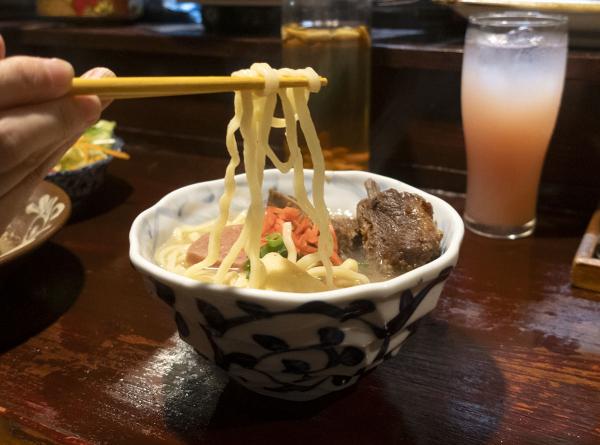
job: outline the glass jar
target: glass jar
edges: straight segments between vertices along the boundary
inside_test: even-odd
[[[369,26],[370,14],[370,0],[285,0],[283,4],[282,19],[283,65],[292,68],[313,67],[317,73],[328,78],[328,85],[311,98],[311,110],[325,157],[327,169],[340,170],[367,170],[369,159],[369,129],[371,54],[371,42]]]

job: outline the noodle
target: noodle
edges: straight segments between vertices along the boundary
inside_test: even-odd
[[[283,224],[282,231],[282,236],[284,244],[288,253],[287,258],[290,262],[296,263],[297,257],[297,251],[294,243],[292,237],[292,223],[288,221]]]
[[[321,85],[320,78],[312,68],[297,70],[284,69],[274,70],[268,64],[256,63],[248,70],[242,70],[231,74],[236,77],[248,77],[263,76],[266,87],[261,91],[236,91],[234,99],[234,115],[227,127],[226,145],[231,158],[225,172],[223,194],[219,201],[219,215],[215,221],[194,227],[186,226],[175,229],[171,239],[157,250],[155,257],[158,264],[167,269],[201,281],[257,288],[263,288],[267,280],[267,269],[260,256],[261,238],[265,208],[262,197],[264,169],[267,157],[282,174],[293,170],[293,184],[295,197],[300,208],[314,223],[319,231],[317,252],[298,259],[298,253],[292,237],[292,226],[290,222],[283,224],[282,233],[283,242],[287,250],[287,261],[297,268],[308,272],[308,276],[323,279],[328,289],[368,282],[368,278],[357,271],[357,263],[353,260],[347,260],[339,266],[333,266],[331,260],[334,249],[333,237],[329,227],[329,215],[324,198],[325,164],[319,141],[308,107],[310,92],[319,92]],[[250,199],[250,204],[246,214],[229,221],[231,204],[236,188],[234,174],[241,161],[235,134],[239,131],[243,140],[243,156]],[[314,169],[312,184],[312,203],[309,198],[305,186],[302,155],[298,139],[297,121],[306,141]],[[210,232],[207,255],[203,260],[189,267],[185,265],[186,254],[191,242]],[[219,259],[222,236],[225,226],[243,223],[243,227],[238,237],[217,268],[212,267]],[[285,128],[285,135],[290,157],[285,161],[280,160],[268,143],[272,128]],[[309,87],[279,88],[279,77],[284,76],[302,76],[308,79]],[[232,265],[242,250],[247,255],[250,266],[249,276],[242,272],[232,272]],[[283,111],[283,118],[274,117],[278,97]]]

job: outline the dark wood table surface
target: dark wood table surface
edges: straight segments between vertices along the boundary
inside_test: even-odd
[[[307,404],[284,402],[257,396],[231,383],[178,338],[172,317],[164,304],[148,296],[128,260],[128,231],[135,216],[169,191],[189,183],[222,177],[226,160],[222,157],[182,152],[130,139],[127,143],[133,159],[111,164],[105,186],[51,241],[18,264],[0,273],[0,444],[224,444],[317,443],[374,444],[600,444],[600,295],[569,286],[570,265],[586,222],[583,216],[546,211],[540,215],[540,226],[536,236],[515,242],[494,241],[466,233],[458,265],[445,287],[439,305],[397,355],[366,376],[351,390]],[[447,198],[460,210],[461,196]]]

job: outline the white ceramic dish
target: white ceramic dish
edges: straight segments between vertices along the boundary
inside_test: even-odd
[[[449,6],[466,18],[473,14],[498,12],[510,10],[537,11],[545,13],[566,15],[568,19],[568,25],[571,32],[569,40],[571,46],[600,46],[600,2],[596,0],[434,0],[435,2]]]
[[[414,330],[416,322],[435,307],[444,283],[457,261],[464,230],[461,218],[451,206],[442,200],[396,180],[364,172],[328,172],[325,197],[330,209],[354,212],[358,201],[367,196],[363,184],[369,178],[374,179],[382,189],[393,188],[422,195],[433,205],[435,221],[444,233],[441,256],[428,264],[388,281],[318,293],[288,293],[203,284],[164,270],[153,262],[154,250],[164,242],[179,224],[199,224],[217,217],[217,201],[223,190],[223,180],[195,184],[173,191],[136,218],[130,232],[130,257],[134,266],[143,276],[150,292],[165,301],[171,308],[182,339],[191,345],[204,357],[220,366],[236,381],[258,393],[291,400],[309,400],[346,387],[357,381],[360,376],[397,352],[401,345]],[[285,193],[293,194],[292,177],[269,169],[264,176],[265,190],[274,187]],[[232,215],[246,209],[249,197],[245,175],[237,175],[238,188],[232,207]],[[306,183],[309,190],[313,171],[306,171]]]

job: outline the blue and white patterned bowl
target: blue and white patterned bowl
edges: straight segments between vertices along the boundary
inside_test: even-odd
[[[152,261],[156,248],[168,239],[174,228],[182,224],[198,224],[215,218],[218,212],[217,201],[223,191],[223,179],[195,184],[173,191],[136,218],[130,232],[130,258],[135,268],[144,276],[148,289],[170,306],[181,338],[195,348],[197,352],[223,369],[236,381],[253,391],[270,396],[297,401],[310,400],[347,387],[357,381],[360,376],[397,352],[402,344],[415,329],[416,322],[435,307],[444,283],[457,261],[464,230],[461,218],[451,206],[442,200],[398,181],[366,172],[344,172],[327,172],[325,196],[330,209],[354,212],[358,201],[367,196],[363,184],[369,178],[374,179],[382,189],[393,188],[420,194],[432,204],[437,225],[444,232],[441,256],[428,264],[388,281],[318,293],[289,293],[203,284],[164,270]],[[265,190],[274,187],[285,193],[293,194],[292,177],[269,169],[264,176]],[[232,207],[233,215],[245,209],[250,199],[245,174],[236,177],[238,188]],[[306,171],[307,187],[310,191],[311,171]]]

